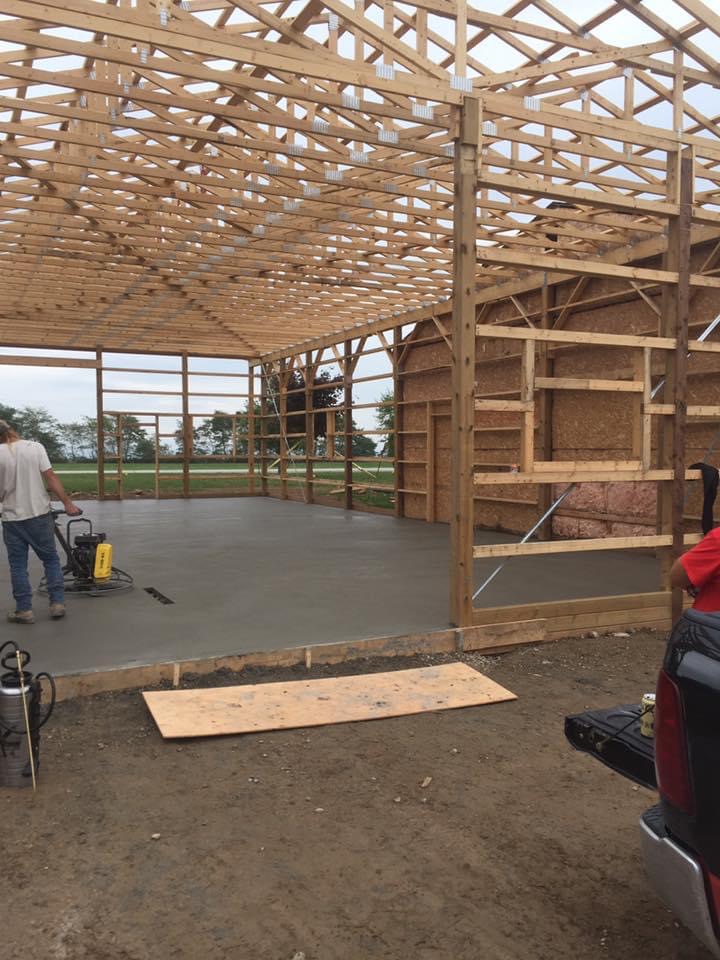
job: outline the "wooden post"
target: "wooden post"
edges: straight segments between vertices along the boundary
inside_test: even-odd
[[[315,432],[314,399],[314,387],[315,371],[312,360],[312,351],[308,351],[305,355],[305,475],[305,499],[307,503],[312,503],[314,498],[313,478],[314,474]]]
[[[454,178],[453,291],[452,333],[452,413],[451,486],[450,619],[458,627],[472,624],[474,503],[473,497],[474,439],[475,316],[476,220],[477,171],[480,129],[480,106],[478,100],[468,96],[460,107],[459,137],[455,144]]]
[[[522,345],[521,364],[521,401],[532,404],[532,409],[524,411],[522,415],[520,449],[520,472],[529,472],[533,470],[535,458],[534,449],[535,413],[534,406],[535,362],[535,342],[527,339]]]
[[[155,425],[155,481],[155,498],[160,499],[160,445],[161,441],[160,434],[160,417],[156,414],[154,419]]]
[[[649,346],[639,350],[635,350],[633,359],[634,379],[642,385],[642,393],[633,394],[632,405],[632,458],[640,460],[643,471],[652,468],[651,456],[652,452],[652,415],[644,412],[646,407],[652,402],[651,394],[652,350]]]
[[[668,246],[664,264],[665,269],[677,272],[679,277],[677,285],[666,284],[663,289],[661,323],[663,336],[676,337],[676,349],[666,355],[664,401],[674,406],[671,429],[661,425],[659,457],[661,467],[672,467],[674,479],[661,485],[659,503],[660,532],[672,534],[672,547],[662,553],[662,588],[670,590],[669,571],[672,562],[683,553],[685,486],[685,435],[687,419],[687,373],[690,255],[690,231],[694,190],[694,158],[691,148],[681,152],[669,154],[667,163],[668,193],[675,192],[671,198],[679,201],[679,216],[669,218],[668,233]],[[672,620],[676,620],[682,613],[683,597],[681,589],[672,591]]]
[[[268,389],[268,369],[263,362],[260,367],[261,374],[260,413],[260,459],[261,481],[261,492],[263,496],[268,496],[268,480],[267,471],[268,467],[267,440],[267,419],[268,403],[267,399]]]
[[[435,489],[436,479],[436,439],[435,428],[436,422],[434,414],[434,402],[430,399],[426,404],[426,475],[425,479],[426,487],[426,522],[435,522],[436,516],[436,493]]]
[[[105,480],[105,444],[104,411],[103,364],[103,351],[98,347],[96,351],[97,366],[96,371],[96,414],[97,476],[98,500],[104,500],[106,495]]]
[[[672,463],[673,472],[672,509],[673,560],[681,556],[684,551],[684,514],[686,485],[685,476],[685,457],[687,414],[687,385],[689,308],[690,296],[689,283],[690,275],[692,208],[694,196],[694,152],[690,149],[684,149],[680,157],[679,164],[680,209],[678,218],[669,226],[669,241],[677,247],[677,268],[679,277],[675,295],[676,322],[675,327],[676,344],[674,362],[675,366],[674,393],[673,400],[675,407],[673,422]],[[683,591],[675,588],[672,598],[672,620],[676,620],[681,616],[683,607]]]
[[[553,461],[553,410],[554,396],[552,390],[543,389],[539,391],[538,402],[539,414],[538,421],[538,443],[540,451],[540,458],[544,461]],[[546,273],[541,293],[542,301],[541,325],[543,329],[550,329],[552,325],[550,309],[555,304],[556,288],[548,285]],[[554,361],[550,355],[550,344],[538,342],[537,366],[538,376],[545,378],[552,378],[554,374]],[[543,484],[538,487],[538,508],[541,516],[547,512],[554,500],[553,485]],[[552,540],[552,518],[549,518],[542,526],[539,532],[539,539]]]
[[[182,399],[182,423],[183,445],[182,465],[183,475],[182,480],[184,498],[190,497],[190,461],[192,456],[193,434],[193,427],[189,409],[189,370],[187,353],[183,353],[181,357]]]
[[[123,437],[123,415],[118,413],[116,420],[117,438],[117,443],[116,447],[117,453],[117,470],[116,475],[117,493],[120,500],[124,500],[124,486],[123,463],[124,448]]]
[[[278,443],[279,449],[279,467],[281,483],[281,499],[288,500],[288,491],[287,470],[289,447],[287,435],[287,387],[288,375],[286,358],[281,358],[278,379],[278,407],[279,415],[278,419],[279,425],[278,431],[279,435]]]
[[[354,367],[352,355],[352,341],[344,341],[343,370],[344,387],[343,420],[344,442],[343,446],[344,466],[344,493],[345,509],[353,509],[353,448],[352,425],[353,404],[352,387],[353,371]]]
[[[248,489],[250,494],[255,494],[255,375],[255,366],[249,363],[248,370],[248,389],[247,412],[247,455],[248,477]]]
[[[404,454],[404,379],[402,375],[401,349],[402,345],[402,328],[396,326],[393,330],[393,347],[392,351],[393,373],[394,429],[393,441],[394,459],[394,488],[395,501],[394,508],[395,516],[404,517],[404,495],[403,491],[405,487]]]
[[[327,426],[326,441],[326,458],[333,461],[336,457],[336,415],[337,411],[334,409],[328,409],[326,412],[326,422]]]

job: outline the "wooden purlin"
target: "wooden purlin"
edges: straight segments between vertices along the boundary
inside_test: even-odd
[[[684,0],[687,23],[667,22],[645,5],[615,0],[586,22],[576,21],[557,4],[519,0],[502,11],[446,0],[383,4],[382,23],[370,5],[330,0],[276,6],[245,0],[185,0],[168,3],[98,3],[81,0],[0,0],[0,131],[0,275],[6,295],[0,318],[0,342],[151,351],[167,341],[184,351],[259,357],[358,329],[357,324],[389,330],[403,313],[442,312],[451,293],[453,249],[452,150],[458,127],[458,107],[469,92],[484,105],[476,228],[480,257],[475,276],[479,296],[489,296],[542,262],[550,282],[593,269],[597,276],[627,244],[662,235],[678,212],[677,198],[667,195],[667,153],[683,146],[694,149],[695,200],[690,222],[720,229],[720,148],[711,100],[720,78],[713,52],[720,37],[720,18],[700,0]],[[549,198],[569,205],[548,211]]]

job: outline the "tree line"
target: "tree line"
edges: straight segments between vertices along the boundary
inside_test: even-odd
[[[41,442],[54,462],[95,463],[98,456],[98,422],[96,417],[83,417],[77,421],[61,422],[42,407],[13,407],[0,402],[0,419],[6,420],[23,438]],[[249,409],[247,405],[233,413],[217,410],[193,428],[193,457],[242,457],[248,454]],[[279,455],[282,434],[286,435],[294,456],[305,456],[305,382],[301,372],[295,370],[288,380],[287,412],[281,432],[278,404],[278,383],[271,378],[268,389],[266,429],[268,454]],[[313,454],[321,457],[327,454],[328,410],[335,409],[335,449],[340,456],[344,453],[344,416],[341,408],[343,388],[339,380],[322,371],[314,380],[313,407],[315,443]],[[123,462],[152,462],[156,457],[155,438],[141,427],[138,418],[129,414],[123,416],[121,441]],[[370,437],[354,436],[353,456],[394,455],[394,436],[374,440]],[[117,419],[106,416],[104,420],[105,456],[118,456]],[[174,437],[170,443],[161,442],[159,452],[161,458],[182,455],[184,439],[182,422],[178,420]],[[394,407],[379,407],[376,417],[379,429],[393,430],[394,424]],[[253,407],[255,419],[255,454],[260,453],[260,402],[256,400]],[[392,391],[379,398],[383,401],[392,400]],[[353,419],[352,431],[359,429]]]
[[[16,408],[0,402],[0,418],[7,422],[24,438],[42,443],[51,460],[63,462],[96,462],[98,452],[98,422],[96,417],[84,417],[77,421],[63,423],[55,418],[43,407],[26,407]],[[136,417],[126,415],[123,419],[122,439],[123,457],[129,462],[145,462],[155,458],[155,443],[141,427]],[[104,417],[105,449],[107,455],[116,455],[118,450],[117,423],[113,417]]]

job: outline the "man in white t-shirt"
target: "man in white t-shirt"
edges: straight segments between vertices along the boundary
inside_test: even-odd
[[[33,592],[28,573],[28,555],[31,547],[44,565],[52,619],[60,619],[65,615],[63,574],[54,539],[54,523],[50,510],[50,492],[61,501],[68,515],[77,516],[81,511],[68,497],[60,480],[53,470],[44,447],[40,443],[24,440],[4,421],[0,419],[0,503],[2,507],[2,531],[10,566],[15,611],[8,614],[8,621],[21,624],[31,624],[35,621],[32,606]]]

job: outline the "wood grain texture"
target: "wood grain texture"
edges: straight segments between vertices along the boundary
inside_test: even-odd
[[[515,695],[464,663],[453,663],[433,667],[308,681],[299,681],[192,690],[144,692],[143,696],[164,739],[259,732],[265,730],[297,728],[392,717],[494,703],[515,699]]]

